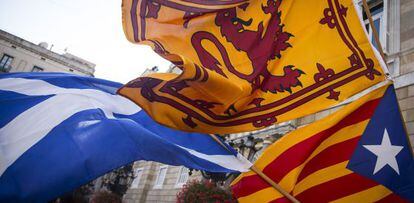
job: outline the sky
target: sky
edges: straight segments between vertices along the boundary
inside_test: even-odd
[[[142,45],[133,44],[128,41],[124,35],[122,27],[121,8],[121,0],[0,0],[0,29],[37,44],[41,42],[47,42],[49,45],[53,44],[52,51],[62,54],[66,48],[68,52],[96,64],[95,77],[125,83],[137,77],[147,68],[158,66],[161,71],[165,71],[168,67],[170,63],[154,53],[150,47]]]

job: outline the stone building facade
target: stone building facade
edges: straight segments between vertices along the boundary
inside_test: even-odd
[[[56,53],[48,49],[47,43],[43,42],[38,45],[6,32],[0,29],[0,73],[13,72],[65,72],[88,76],[93,76],[95,71],[95,64],[69,53],[61,54]]]
[[[194,171],[190,177],[188,169],[182,166],[171,166],[159,163],[147,161],[139,161],[134,164],[136,178],[132,181],[131,186],[123,198],[126,203],[133,202],[175,202],[177,193],[181,190],[184,184],[188,181],[196,179],[200,180],[202,177],[200,171]]]
[[[398,71],[396,75],[396,82],[397,94],[399,101],[400,108],[402,112],[403,117],[406,123],[406,127],[411,141],[411,146],[414,146],[414,1],[410,0],[401,0],[400,9],[400,13],[399,13],[401,21],[400,22],[400,46],[398,51],[392,53],[392,57],[398,58],[399,62]]]
[[[400,107],[407,129],[412,146],[414,145],[414,0],[368,0],[375,26],[379,32],[381,44],[386,54],[386,60],[390,76],[394,79],[396,89]],[[175,198],[176,194],[179,190],[174,186],[181,173],[180,167],[172,166],[167,166],[157,163],[140,161],[135,164],[135,169],[141,171],[137,181],[134,180],[136,185],[130,188],[124,198],[125,202],[175,202]],[[298,127],[309,124],[330,114],[340,108],[339,106],[301,118],[257,131],[227,135],[227,140],[233,144],[236,148],[246,143],[250,137],[254,142],[254,150],[255,154],[251,157],[251,152],[240,152],[245,156],[253,160],[257,158],[266,147],[288,132]],[[354,0],[355,4],[359,9],[361,19],[367,29],[367,33],[373,43],[372,31],[368,25],[368,21],[362,11],[362,0]],[[154,187],[160,176],[165,176],[162,187]],[[190,176],[190,178],[201,178],[200,174]],[[160,171],[167,167],[165,175]],[[170,71],[177,71],[172,68]]]
[[[202,179],[201,173],[198,171],[192,171],[190,176],[189,173],[189,169],[182,166],[172,166],[150,161],[138,161],[134,163],[134,173],[135,177],[132,181],[129,189],[122,199],[127,203],[132,202],[175,202],[177,193],[178,193],[186,182],[196,179],[198,180]],[[165,72],[174,73],[179,73],[182,71],[175,66],[171,65],[169,69]],[[145,70],[142,75],[143,76],[159,71],[157,67],[153,67],[153,68]]]

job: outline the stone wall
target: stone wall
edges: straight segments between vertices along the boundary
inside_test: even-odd
[[[407,131],[411,141],[411,146],[414,146],[414,85],[409,85],[411,86],[403,87],[397,90],[397,95],[399,102],[400,108],[406,125]]]
[[[399,101],[400,108],[405,122],[406,122],[406,126],[413,148],[414,138],[414,0],[401,0],[400,13],[400,25],[401,29],[400,34],[400,44],[401,49],[399,53],[400,59],[400,75],[404,75],[409,76],[406,80],[408,85],[397,89],[397,94]]]
[[[401,51],[403,53],[401,59],[401,74],[409,73],[414,71],[414,14],[414,0],[401,0],[400,13],[400,24],[401,29],[400,33]]]
[[[162,187],[158,188],[154,188],[154,186],[157,176],[160,167],[166,165],[158,163],[147,161],[139,161],[134,164],[134,168],[145,168],[139,184],[137,188],[130,188],[124,196],[124,202],[128,203],[143,202],[153,203],[162,202],[176,202],[176,195],[183,187],[176,185],[180,170],[182,166],[168,166],[165,178]],[[201,179],[202,177],[200,172],[193,171],[193,174],[189,177],[188,181],[196,179]]]

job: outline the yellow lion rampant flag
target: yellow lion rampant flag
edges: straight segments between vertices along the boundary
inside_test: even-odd
[[[379,56],[373,49],[365,34],[352,0],[316,0],[312,1],[300,0],[291,1],[283,0],[139,0],[123,0],[123,24],[126,37],[132,42],[151,46],[154,51],[182,69],[182,74],[168,73],[157,73],[135,79],[124,86],[118,92],[137,103],[152,117],[158,122],[167,126],[186,131],[223,134],[255,130],[281,122],[308,115],[337,104],[355,94],[386,79]]]

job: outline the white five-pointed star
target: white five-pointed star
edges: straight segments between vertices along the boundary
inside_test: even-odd
[[[375,174],[380,170],[387,165],[389,165],[399,176],[399,169],[398,164],[396,158],[397,154],[403,149],[403,146],[401,146],[391,145],[391,143],[387,129],[385,129],[382,140],[382,143],[379,145],[363,145],[364,147],[373,153],[377,156],[377,159],[375,167],[373,174]]]

